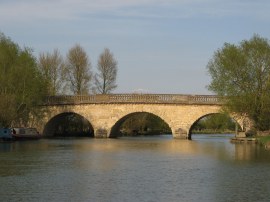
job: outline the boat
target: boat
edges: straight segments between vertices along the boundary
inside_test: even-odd
[[[37,130],[36,128],[11,128],[11,134],[13,139],[17,140],[21,140],[36,139],[40,139],[41,137],[41,136]]]
[[[0,128],[0,140],[5,141],[9,141],[13,139],[12,137],[11,130],[10,128]]]
[[[13,128],[0,128],[0,139],[4,141],[13,140],[31,140],[40,139],[41,137],[41,136],[37,130],[36,128],[29,128],[19,127],[15,127]]]

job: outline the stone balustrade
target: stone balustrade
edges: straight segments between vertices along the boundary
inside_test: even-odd
[[[209,105],[210,104],[221,105],[222,102],[219,96],[211,95],[195,95],[173,94],[108,94],[104,95],[98,94],[100,95],[93,95],[71,96],[48,96],[45,100],[44,105],[64,105],[71,104],[69,105],[84,104],[118,104],[116,103],[122,104],[124,103],[129,104],[205,104]]]

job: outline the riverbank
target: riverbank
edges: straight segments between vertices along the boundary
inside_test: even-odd
[[[231,142],[234,143],[257,143],[258,142],[256,138],[242,137],[233,137],[235,138],[231,138]]]
[[[260,137],[256,137],[258,143],[262,145],[267,149],[270,149],[270,136],[258,136]]]
[[[267,149],[270,149],[270,136],[258,136],[254,137],[236,137],[231,139],[231,142],[236,143],[254,143],[259,144]]]
[[[235,132],[236,131],[226,130],[227,131],[221,130],[192,130],[192,134],[234,134]]]

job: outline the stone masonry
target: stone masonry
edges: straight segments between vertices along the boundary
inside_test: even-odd
[[[82,116],[88,120],[94,129],[94,136],[97,138],[109,138],[114,136],[113,129],[117,124],[127,116],[133,113],[144,112],[153,114],[164,120],[170,127],[174,138],[186,139],[190,137],[190,131],[192,128],[193,124],[203,117],[210,114],[220,113],[221,107],[220,102],[210,101],[205,102],[204,100],[194,101],[190,102],[182,95],[173,99],[173,102],[164,96],[160,102],[160,98],[154,97],[148,99],[142,96],[139,100],[136,100],[133,95],[131,102],[125,97],[124,101],[122,97],[117,101],[107,100],[103,98],[99,98],[93,101],[76,101],[72,100],[72,102],[65,100],[51,102],[39,107],[45,109],[43,119],[37,121],[38,130],[45,135],[50,135],[49,133],[50,129],[47,123],[54,117],[63,113],[75,113]],[[243,117],[232,116],[239,124],[243,129],[244,125],[244,121]],[[118,99],[117,96],[112,99]],[[248,126],[244,127],[248,129]],[[47,131],[46,134],[43,132]]]

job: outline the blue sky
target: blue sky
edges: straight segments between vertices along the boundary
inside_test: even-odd
[[[206,66],[216,50],[222,47],[225,42],[232,43],[238,43],[242,40],[251,38],[255,33],[270,40],[270,0],[138,0],[0,0],[0,31],[17,43],[21,46],[31,47],[37,57],[42,52],[53,51],[56,47],[64,57],[69,49],[77,43],[85,49],[91,61],[93,70],[95,70],[99,54],[107,47],[111,50],[118,62],[119,69],[117,82],[118,86],[114,93],[131,93],[139,89],[148,93],[210,94],[206,87],[210,83],[211,79],[207,73]]]

